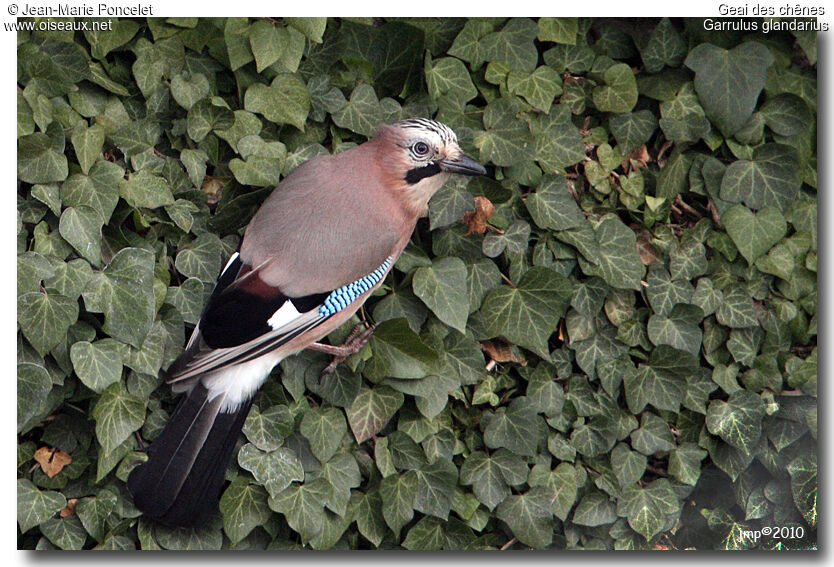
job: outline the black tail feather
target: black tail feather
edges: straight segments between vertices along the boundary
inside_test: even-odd
[[[128,479],[128,487],[138,508],[147,516],[169,525],[178,526],[194,526],[204,523],[215,509],[233,448],[252,403],[251,399],[232,413],[223,413],[219,411],[223,395],[209,401],[207,389],[198,383],[181,401],[166,427],[149,449],[149,460],[133,469]]]

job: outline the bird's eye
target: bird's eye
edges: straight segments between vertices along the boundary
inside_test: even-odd
[[[428,155],[429,151],[429,147],[426,143],[422,142],[418,142],[413,146],[413,150],[416,155],[421,157]]]

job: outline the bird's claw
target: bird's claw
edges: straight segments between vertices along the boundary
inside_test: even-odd
[[[370,339],[379,323],[375,323],[369,327],[364,329],[365,323],[358,323],[350,333],[343,344],[335,346],[318,343],[313,343],[307,347],[313,350],[316,350],[333,355],[333,358],[320,374],[323,375],[333,373],[338,365],[350,356],[360,351]]]

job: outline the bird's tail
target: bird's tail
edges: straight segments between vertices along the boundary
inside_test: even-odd
[[[128,487],[138,508],[147,516],[172,526],[195,526],[204,523],[214,511],[231,454],[252,402],[251,398],[229,413],[219,411],[225,395],[209,400],[207,389],[199,383],[182,399],[166,427],[149,449],[149,460],[133,469],[128,479]]]

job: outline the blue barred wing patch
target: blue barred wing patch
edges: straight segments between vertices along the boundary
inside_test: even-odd
[[[392,258],[388,256],[381,266],[369,274],[356,281],[341,287],[330,293],[319,308],[319,313],[323,316],[328,317],[342,310],[364,293],[366,292],[379,282],[391,265]]]

